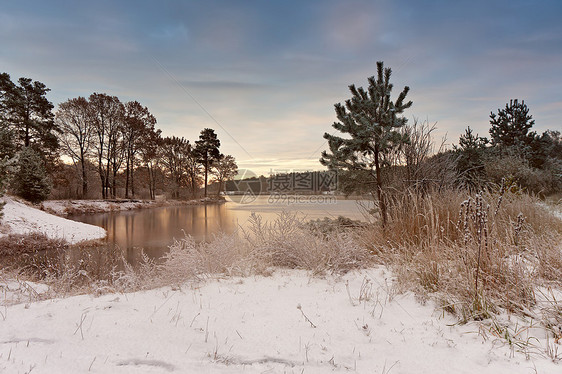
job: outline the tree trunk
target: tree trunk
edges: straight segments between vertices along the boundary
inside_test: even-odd
[[[84,160],[82,157],[82,199],[85,199],[87,195],[88,191],[88,185],[86,169]]]
[[[29,110],[26,109],[26,117],[24,118],[25,130],[25,134],[24,145],[25,147],[29,147],[30,143],[30,130],[29,119],[30,115]]]
[[[116,198],[117,197],[116,192],[116,181],[117,171],[114,166],[113,175],[113,177],[111,189],[112,193],[112,198]]]
[[[387,223],[387,216],[386,205],[382,188],[382,181],[380,168],[379,161],[379,156],[378,147],[375,147],[374,157],[375,157],[376,180],[377,182],[377,196],[379,204],[381,210],[382,222],[383,227],[385,227]]]
[[[149,179],[149,188],[150,198],[151,200],[155,200],[155,191],[154,178],[153,171],[149,164],[147,164],[147,167]]]
[[[103,172],[101,160],[99,162],[98,168],[98,172],[100,177],[101,183],[102,199],[106,199],[106,193],[105,186],[106,188],[105,177],[104,172]]]
[[[135,198],[135,194],[134,179],[134,161],[133,157],[131,157],[130,166],[131,185],[131,194],[133,198]]]
[[[127,154],[126,167],[126,179],[125,194],[125,198],[128,199],[129,197],[129,170],[130,164],[129,157],[129,153]]]
[[[205,198],[207,198],[207,189],[208,171],[209,164],[208,161],[208,152],[206,152],[205,159],[205,184],[204,188]]]

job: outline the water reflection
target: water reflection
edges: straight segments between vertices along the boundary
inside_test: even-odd
[[[337,200],[312,203],[303,202],[291,204],[286,201],[273,200],[266,196],[260,196],[250,204],[238,204],[234,201],[223,204],[177,206],[88,215],[76,215],[68,218],[102,227],[108,231],[107,241],[120,247],[129,263],[138,263],[141,257],[142,250],[151,258],[160,258],[168,249],[175,239],[180,239],[190,234],[196,241],[208,241],[218,232],[232,233],[240,227],[244,227],[252,213],[260,214],[264,220],[274,219],[280,211],[285,210],[291,211],[307,219],[314,219],[326,217],[336,217],[341,215],[354,219],[363,219],[365,210],[369,208],[366,202],[358,202],[351,200]]]

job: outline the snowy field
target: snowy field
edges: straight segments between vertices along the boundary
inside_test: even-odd
[[[8,228],[8,233],[21,234],[26,234],[36,232],[43,233],[48,237],[54,239],[64,239],[73,244],[83,241],[103,238],[106,236],[106,232],[103,228],[69,220],[55,216],[17,201],[10,197],[4,197],[2,200],[6,202],[3,211],[2,225]]]
[[[0,372],[7,373],[213,373],[323,373],[335,372],[382,373],[559,373],[562,369],[547,358],[532,354],[528,357],[494,335],[487,326],[476,323],[457,325],[452,317],[438,313],[431,303],[422,306],[411,294],[392,295],[390,274],[381,267],[348,274],[342,278],[313,278],[303,271],[277,271],[270,277],[214,279],[201,286],[188,285],[126,294],[113,294],[96,297],[88,295],[18,304],[0,309]]]

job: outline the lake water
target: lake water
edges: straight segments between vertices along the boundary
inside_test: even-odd
[[[367,201],[346,200],[332,196],[258,196],[252,201],[241,201],[236,197],[230,197],[226,203],[222,204],[175,206],[98,214],[76,215],[68,218],[78,221],[103,227],[108,233],[107,240],[119,246],[123,251],[127,260],[131,263],[138,262],[142,249],[151,258],[160,258],[175,240],[190,235],[199,241],[212,239],[213,235],[220,232],[231,233],[247,226],[251,213],[261,215],[264,220],[274,220],[282,210],[292,212],[307,220],[329,217],[334,218],[341,216],[364,221],[366,209],[370,206]]]

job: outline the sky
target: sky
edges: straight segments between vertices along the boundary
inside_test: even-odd
[[[496,112],[512,99],[525,100],[535,121],[534,131],[562,130],[562,0],[419,1],[415,0],[379,1],[346,0],[224,1],[18,1],[0,0],[0,72],[8,72],[14,81],[24,76],[42,82],[51,89],[47,97],[56,105],[68,99],[97,92],[118,96],[121,101],[137,100],[155,115],[164,136],[182,136],[194,142],[203,128],[214,128],[221,142],[221,152],[235,156],[240,167],[267,176],[270,172],[323,169],[318,161],[321,151],[328,148],[322,134],[335,132],[331,126],[336,119],[333,105],[350,98],[348,85],[366,86],[368,77],[376,74],[376,62],[381,61],[392,69],[393,99],[406,86],[410,87],[409,98],[414,105],[403,114],[412,121],[416,118],[436,125],[436,141],[446,136],[448,144],[455,144],[468,125],[482,136],[488,135],[490,111]]]

